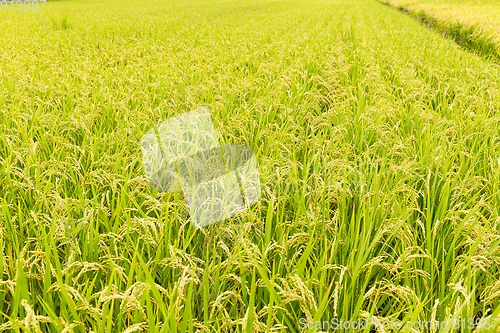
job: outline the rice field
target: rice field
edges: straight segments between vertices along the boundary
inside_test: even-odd
[[[375,0],[186,0],[72,0],[47,2],[40,11],[0,11],[0,277],[0,330],[11,332],[419,332],[474,332],[499,330],[500,306],[500,77],[499,63],[470,51],[400,12]],[[150,129],[167,118],[201,107],[209,107],[220,142],[252,146],[258,160],[262,193],[259,203],[233,218],[195,230],[181,192],[157,192],[149,187],[142,163],[141,138]],[[367,326],[362,329],[325,327],[322,322],[335,320],[352,321],[450,322],[445,328]]]
[[[454,39],[460,44],[468,48],[473,51],[478,51],[484,55],[497,61],[500,61],[500,7],[497,1],[491,0],[420,0],[416,2],[407,0],[378,0],[382,2],[409,13],[413,16],[435,28],[445,33]]]

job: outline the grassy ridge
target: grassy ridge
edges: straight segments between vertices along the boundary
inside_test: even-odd
[[[405,16],[371,0],[300,1],[91,1],[48,2],[42,13],[2,13],[0,53],[0,250],[0,310],[3,314],[0,329],[22,328],[26,331],[131,332],[138,330],[172,332],[300,332],[299,319],[329,320],[335,317],[350,320],[368,317],[421,320],[499,316],[499,308],[500,218],[500,77],[498,66],[464,51]],[[139,145],[142,134],[161,120],[203,105],[211,108],[221,142],[252,145],[259,159],[264,194],[259,204],[237,218],[194,231],[180,194],[156,193],[147,187]]]
[[[416,2],[407,0],[379,0],[382,2],[395,7],[408,13],[429,25],[442,31],[462,45],[471,50],[478,51],[484,55],[500,61],[500,8],[497,1],[487,0],[474,1],[466,0],[425,0]]]

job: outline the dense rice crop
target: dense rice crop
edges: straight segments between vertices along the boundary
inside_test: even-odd
[[[492,0],[420,0],[416,2],[408,0],[379,0],[382,2],[396,7],[405,11],[436,28],[444,32],[464,46],[474,51],[479,51],[484,55],[500,60],[500,7],[498,1]]]
[[[1,329],[44,332],[137,332],[299,332],[301,317],[308,321],[371,318],[416,321],[500,317],[500,215],[500,75],[498,65],[468,52],[401,13],[373,0],[132,1],[128,0],[49,1],[42,12],[0,12],[0,293]],[[143,134],[161,120],[203,106],[210,107],[221,142],[251,145],[259,160],[263,193],[260,203],[238,217],[199,229],[193,229],[181,193],[157,193],[147,186],[139,143]]]

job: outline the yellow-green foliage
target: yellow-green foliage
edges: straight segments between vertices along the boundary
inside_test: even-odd
[[[175,0],[79,0],[48,2],[40,12],[0,12],[0,329],[45,332],[177,332],[299,332],[299,318],[311,320],[353,320],[369,317],[415,320],[500,317],[500,248],[500,73],[497,65],[468,52],[405,15],[373,0],[201,0],[197,1]],[[203,106],[212,110],[220,142],[250,145],[259,159],[263,195],[259,204],[235,218],[200,229],[193,229],[181,194],[157,193],[148,187],[141,160],[140,140],[143,134],[161,120]]]
[[[461,43],[470,45],[473,48],[479,48],[487,54],[500,59],[500,5],[498,1],[494,0],[420,0],[416,1],[410,0],[380,0],[380,1],[410,12],[431,23],[444,30]]]

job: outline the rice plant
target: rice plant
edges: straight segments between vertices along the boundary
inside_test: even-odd
[[[498,64],[468,51],[398,11],[373,0],[214,0],[162,1],[72,0],[47,2],[41,12],[0,12],[0,297],[0,330],[19,332],[317,332],[315,322],[338,320],[460,321],[500,318],[500,191],[500,77]],[[157,192],[149,186],[143,167],[140,140],[147,131],[165,119],[204,106],[210,108],[220,142],[251,146],[258,160],[262,194],[260,201],[246,212],[204,228],[194,229],[182,192]],[[428,332],[437,330],[412,328],[401,331]],[[451,324],[439,332],[458,332]],[[463,325],[461,333],[475,330]],[[376,331],[397,331],[378,327]]]

